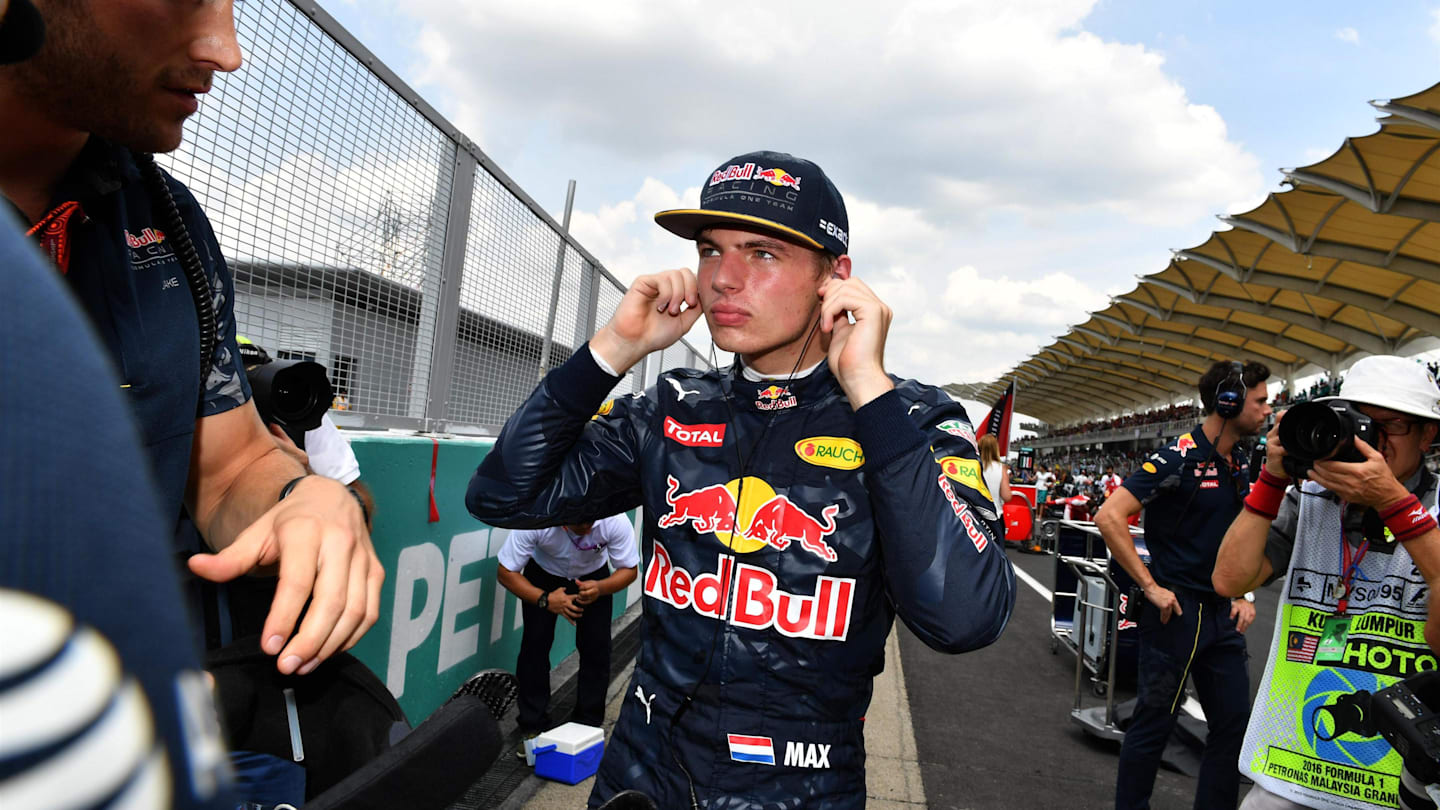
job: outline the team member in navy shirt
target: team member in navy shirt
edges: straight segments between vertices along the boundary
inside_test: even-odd
[[[183,185],[156,169],[147,154],[178,148],[184,120],[198,109],[197,96],[208,91],[215,71],[233,71],[241,65],[230,0],[175,3],[150,0],[37,3],[49,33],[42,49],[27,62],[0,68],[0,191],[66,278],[119,371],[121,389],[134,411],[168,525],[175,527],[177,552],[219,551],[188,558],[191,571],[210,581],[227,581],[260,567],[279,565],[278,593],[264,624],[261,641],[281,672],[307,674],[332,653],[353,645],[377,618],[383,571],[371,547],[361,507],[344,485],[306,472],[274,443],[256,414],[236,351],[232,280],[204,214]],[[213,310],[213,326],[202,330],[206,310]],[[297,620],[308,599],[312,601],[298,630]]]
[[[1248,459],[1236,440],[1260,433],[1270,414],[1265,365],[1216,362],[1197,383],[1205,420],[1173,443],[1155,452],[1111,494],[1094,520],[1114,558],[1145,592],[1139,615],[1138,693],[1135,714],[1124,736],[1117,778],[1116,805],[1120,810],[1148,807],[1157,767],[1181,706],[1186,678],[1193,675],[1209,729],[1195,796],[1196,808],[1235,807],[1239,781],[1235,765],[1248,718],[1249,700],[1246,644],[1241,634],[1253,619],[1255,610],[1248,601],[1222,598],[1213,591],[1211,577],[1220,543],[1249,490]],[[1128,529],[1128,519],[1143,510],[1150,569],[1141,562]]]

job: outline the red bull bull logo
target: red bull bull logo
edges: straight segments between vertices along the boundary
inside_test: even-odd
[[[792,188],[798,191],[800,187],[800,178],[790,174],[782,168],[773,168],[769,169],[761,169],[755,173],[755,177],[777,186],[784,186]]]
[[[647,567],[644,591],[646,595],[680,610],[692,610],[700,615],[735,626],[759,630],[773,628],[787,637],[843,642],[848,635],[854,591],[854,579],[819,576],[812,594],[791,593],[781,589],[777,577],[770,571],[738,562],[735,557],[719,553],[715,572],[694,574],[674,564],[664,545],[657,540],[652,558]]]
[[[730,550],[742,553],[752,553],[766,547],[786,552],[793,545],[827,562],[835,562],[839,555],[825,539],[836,532],[837,504],[823,506],[818,519],[784,495],[775,493],[772,487],[762,479],[746,476],[743,487],[738,479],[683,493],[679,492],[680,484],[674,476],[667,476],[666,501],[671,510],[657,520],[658,528],[667,529],[687,524],[698,533],[711,533]],[[737,502],[737,492],[742,493],[743,502]]]
[[[1198,447],[1191,434],[1187,433],[1180,437],[1172,449],[1176,450],[1184,458],[1189,451]]]
[[[816,520],[783,495],[777,495],[757,509],[751,519],[750,525],[743,535],[746,539],[761,541],[775,549],[783,551],[789,548],[792,542],[797,542],[801,548],[829,562],[835,562],[838,554],[822,539],[835,531],[834,517],[839,511],[839,505],[826,506],[822,509],[821,520]]]
[[[667,476],[666,500],[672,510],[658,519],[657,524],[658,528],[670,528],[689,522],[694,530],[701,533],[732,532],[737,508],[735,497],[726,485],[717,484],[687,493],[678,493],[679,481],[672,476]]]
[[[788,387],[782,387],[773,384],[757,392],[756,408],[760,410],[776,410],[794,407],[798,402],[797,398],[789,391]]]

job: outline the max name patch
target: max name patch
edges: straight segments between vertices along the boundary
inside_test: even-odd
[[[732,760],[774,766],[775,762],[774,742],[772,738],[749,735],[727,734],[727,742]],[[829,756],[832,745],[795,741],[785,741],[784,765],[788,767],[827,769],[831,767]]]
[[[823,436],[801,439],[793,446],[799,459],[813,465],[845,470],[856,469],[864,465],[864,454],[857,442],[848,438]]]

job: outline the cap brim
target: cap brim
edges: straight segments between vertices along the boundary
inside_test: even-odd
[[[737,227],[746,230],[761,230],[814,249],[824,251],[829,249],[816,240],[787,226],[754,216],[713,210],[693,209],[675,209],[660,212],[654,215],[655,222],[667,230],[685,239],[695,239],[701,231],[708,227],[725,226]]]
[[[27,59],[38,52],[43,42],[45,29],[43,19],[36,8],[27,0],[12,0],[0,23],[0,64],[9,64]]]
[[[1440,420],[1440,416],[1433,412],[1427,412],[1418,406],[1392,401],[1371,401],[1341,395],[1321,397],[1310,400],[1312,402],[1327,402],[1340,400],[1382,408],[1429,420]]]

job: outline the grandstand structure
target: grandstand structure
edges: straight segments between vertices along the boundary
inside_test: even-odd
[[[1329,157],[1305,168],[1282,169],[1288,189],[1273,193],[1254,210],[1220,218],[1227,226],[1196,246],[1176,251],[1165,269],[1139,278],[1134,290],[1119,296],[993,383],[949,385],[950,393],[989,402],[1000,396],[1011,377],[1017,382],[1016,410],[1056,427],[1151,410],[1193,398],[1195,381],[1215,360],[1253,358],[1270,365],[1287,393],[1297,378],[1321,373],[1335,380],[1356,358],[1376,354],[1410,355],[1440,346],[1440,319],[1440,83],[1407,97],[1370,102],[1380,114],[1378,133],[1348,139]],[[1193,427],[1193,421],[1025,441],[1037,447],[1152,439]]]

